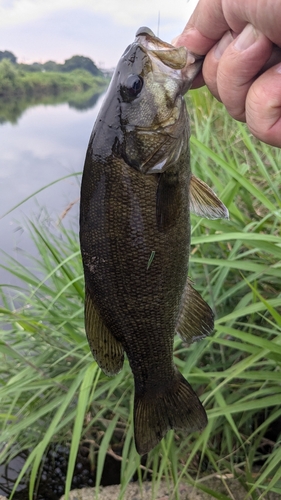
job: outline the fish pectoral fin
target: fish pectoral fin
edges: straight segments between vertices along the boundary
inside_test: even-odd
[[[95,359],[99,366],[106,375],[111,376],[120,372],[122,368],[124,359],[124,350],[121,343],[117,341],[104,324],[104,323],[93,302],[87,289],[86,291],[85,300],[85,328],[87,337],[91,351]]]
[[[229,219],[229,214],[228,210],[210,187],[204,182],[200,179],[193,175],[192,174],[190,184],[190,211],[195,215],[209,219],[215,219],[222,218]]]
[[[157,226],[160,231],[165,231],[176,223],[177,219],[177,215],[180,208],[181,201],[180,196],[178,173],[168,171],[160,174],[159,179],[156,197],[156,216]]]
[[[135,395],[134,418],[134,435],[137,452],[141,455],[145,454],[155,447],[164,436],[169,429],[181,429],[190,432],[201,430],[207,425],[207,418],[206,413],[199,399],[189,384],[179,372],[175,368],[175,374],[170,383],[161,386],[151,394],[140,394],[136,391]]]
[[[214,314],[212,310],[199,293],[192,287],[190,279],[188,278],[185,288],[180,310],[180,312],[176,327],[176,331],[184,342],[190,343],[203,338],[213,331],[214,325]]]

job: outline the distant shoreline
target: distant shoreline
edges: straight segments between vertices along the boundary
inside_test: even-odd
[[[28,97],[36,95],[56,95],[67,92],[80,92],[91,91],[93,94],[99,92],[108,85],[109,79],[101,76],[93,76],[88,71],[79,69],[67,73],[55,72],[29,72],[18,69],[9,64],[3,69],[6,71],[0,71],[0,97],[4,98],[21,97]]]

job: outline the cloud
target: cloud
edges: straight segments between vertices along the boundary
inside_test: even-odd
[[[198,0],[176,0],[172,2],[169,0],[144,0],[140,1],[124,0],[25,0],[0,0],[0,26],[14,26],[28,22],[35,21],[59,10],[83,8],[95,13],[103,15],[107,15],[117,23],[122,25],[133,26],[140,25],[143,19],[148,17],[158,18],[158,12],[160,12],[160,23],[163,18],[174,20],[175,19],[182,19],[187,20],[190,13],[193,9]]]
[[[189,17],[197,0],[95,0],[0,0],[0,49],[13,51],[19,62],[31,63],[35,61],[44,62],[50,59],[61,62],[75,54],[88,56],[98,64],[107,67],[115,66],[126,46],[133,41],[137,29],[141,26],[149,26],[157,35],[158,29],[158,15],[160,11],[160,25],[159,36],[167,41],[171,40],[180,33]]]
[[[101,14],[108,14],[115,20],[120,23],[132,26],[133,25],[140,24],[140,21],[148,16],[157,18],[160,11],[160,19],[163,18],[184,19],[194,0],[188,2],[185,0],[176,0],[176,2],[171,2],[171,0],[154,0],[153,2],[150,0],[135,1],[125,0],[105,0],[101,2],[93,2],[91,8],[100,13]]]

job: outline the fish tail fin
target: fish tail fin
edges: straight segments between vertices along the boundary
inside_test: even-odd
[[[177,369],[175,375],[172,381],[164,387],[160,387],[157,392],[154,387],[153,393],[147,393],[143,395],[138,394],[137,389],[135,395],[134,422],[135,443],[138,454],[142,455],[147,453],[156,446],[158,442],[162,439],[168,430],[173,429],[181,429],[190,432],[201,430],[207,425],[207,415],[200,401],[188,382],[184,378]]]

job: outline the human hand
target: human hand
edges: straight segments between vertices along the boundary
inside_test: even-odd
[[[193,83],[193,88],[206,84],[214,96],[223,103],[231,116],[237,120],[246,122],[250,130],[257,138],[271,145],[281,147],[281,15],[281,0],[200,0],[183,33],[173,42],[177,46],[185,45],[192,52],[202,55],[206,55],[201,73]]]

